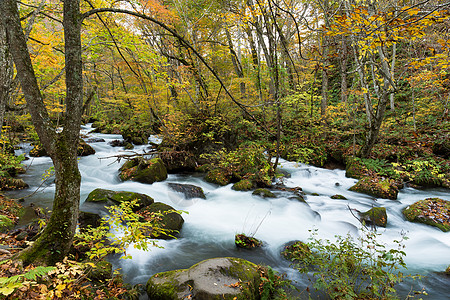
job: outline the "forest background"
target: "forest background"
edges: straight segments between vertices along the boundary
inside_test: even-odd
[[[378,189],[372,185],[387,181],[396,190],[405,183],[415,187],[450,187],[449,136],[450,65],[449,60],[449,3],[445,1],[334,1],[328,0],[164,1],[81,1],[81,7],[82,93],[81,111],[84,122],[93,122],[98,132],[122,134],[132,144],[146,143],[149,134],[161,134],[164,143],[158,149],[166,162],[172,162],[172,171],[202,169],[210,181],[222,184],[244,180],[249,187],[269,186],[280,157],[318,166],[346,168],[349,176],[370,179],[368,190]],[[64,125],[71,113],[68,98],[66,47],[62,5],[57,1],[22,1],[19,6],[20,18],[38,85],[52,129]],[[14,177],[20,170],[20,161],[11,154],[12,145],[26,138],[38,145],[40,135],[35,130],[7,43],[7,27],[1,22],[0,35],[0,122],[2,126],[0,178],[2,190],[22,184]]]

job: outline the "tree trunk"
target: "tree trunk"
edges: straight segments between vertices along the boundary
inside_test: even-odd
[[[51,158],[55,167],[56,187],[51,218],[45,229],[33,245],[18,254],[18,258],[23,260],[25,264],[38,263],[53,264],[63,259],[70,250],[77,223],[79,205],[81,176],[79,172],[76,155],[81,119],[83,97],[81,47],[81,21],[79,9],[79,0],[64,0],[63,22],[65,41],[66,82],[66,111],[62,132],[57,133],[51,123],[40,92],[34,72],[27,46],[25,36],[21,26],[17,4],[15,0],[5,0],[0,3],[1,18],[7,30],[10,52],[12,53],[17,72],[33,123],[43,146]]]
[[[244,74],[241,62],[234,48],[230,32],[226,26],[225,24],[224,29],[224,30],[226,34],[228,44],[232,62],[234,68],[237,76],[241,79],[240,86],[240,87],[241,98],[246,98],[246,86],[244,80],[243,82]]]
[[[0,134],[2,133],[2,129],[4,120],[6,105],[9,102],[11,89],[11,84],[13,80],[13,65],[12,58],[9,52],[6,33],[6,28],[4,27],[2,22],[0,22]]]

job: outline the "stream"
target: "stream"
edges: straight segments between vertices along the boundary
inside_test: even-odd
[[[79,158],[79,166],[82,177],[80,203],[83,203],[89,193],[96,188],[144,193],[179,210],[188,212],[182,214],[185,222],[177,240],[161,240],[158,244],[164,248],[153,248],[148,253],[131,248],[126,252],[134,258],[123,260],[112,260],[114,267],[121,268],[126,281],[133,284],[145,284],[151,275],[159,272],[189,267],[205,259],[226,256],[240,257],[258,264],[266,264],[287,275],[301,289],[307,286],[308,282],[300,273],[289,266],[289,262],[280,257],[280,251],[285,243],[295,240],[307,241],[310,236],[309,230],[318,229],[320,239],[333,239],[335,235],[345,235],[349,232],[357,237],[360,226],[359,221],[354,217],[348,207],[362,211],[366,211],[374,206],[386,207],[388,218],[387,228],[378,228],[381,241],[389,247],[395,247],[393,240],[400,238],[403,231],[409,238],[405,243],[407,271],[402,271],[407,274],[420,274],[426,277],[414,282],[406,281],[397,287],[401,299],[405,299],[409,291],[425,289],[429,296],[421,296],[426,299],[450,299],[450,277],[442,274],[450,263],[450,232],[445,233],[434,227],[405,221],[400,210],[419,200],[435,196],[450,201],[450,192],[444,189],[417,190],[410,188],[401,189],[397,200],[380,199],[347,190],[358,180],[345,177],[345,170],[330,170],[281,160],[281,168],[292,175],[283,182],[288,187],[302,187],[307,204],[291,199],[292,193],[274,190],[277,198],[264,199],[249,192],[232,191],[231,184],[223,187],[208,183],[198,174],[183,174],[169,175],[167,180],[149,185],[131,181],[121,182],[118,177],[118,169],[125,161],[117,162],[113,155],[128,153],[121,147],[112,147],[107,143],[116,139],[122,139],[121,135],[89,133],[91,129],[90,124],[82,127],[82,133],[91,138],[100,138],[106,141],[90,143],[97,154]],[[43,173],[52,165],[49,157],[31,158],[23,163],[28,167],[28,172],[20,177],[31,186],[25,190],[9,192],[9,196],[15,198],[29,195],[41,185]],[[51,180],[47,180],[34,195],[25,199],[24,206],[31,203],[51,209],[55,187]],[[169,189],[168,182],[197,185],[203,188],[207,199],[185,200],[183,196]],[[255,251],[238,250],[234,244],[235,233],[253,235],[264,242],[264,247]],[[345,196],[348,200],[330,199],[335,193]],[[23,145],[19,152],[29,152],[30,145]],[[148,145],[134,147],[136,152],[143,151]]]

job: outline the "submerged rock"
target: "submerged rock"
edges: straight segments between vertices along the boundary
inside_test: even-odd
[[[199,198],[206,199],[206,197],[202,188],[194,185],[189,184],[169,183],[168,182],[168,186],[173,190],[180,193],[184,194],[185,198],[186,199],[190,199]]]
[[[229,258],[215,258],[202,261],[188,269],[171,271],[155,274],[148,280],[146,288],[149,299],[156,300],[169,300],[186,299],[209,300],[253,300],[260,299],[258,288],[261,282],[258,266],[244,259],[227,257]]]
[[[130,202],[133,200],[137,200],[138,207],[133,210],[137,210],[150,205],[155,201],[149,196],[144,194],[126,191],[115,191],[103,189],[98,188],[92,191],[88,196],[85,202],[90,202],[103,203],[107,205],[116,205],[122,202]]]
[[[348,199],[344,196],[339,194],[337,194],[330,197],[332,199],[346,200]]]
[[[159,215],[161,227],[166,233],[161,233],[157,235],[154,233],[150,233],[152,238],[165,239],[173,239],[176,234],[181,230],[184,223],[184,220],[180,214],[176,212],[174,208],[166,204],[160,202],[156,202],[140,210],[138,213],[145,218],[148,216],[152,217],[152,214],[161,214]]]
[[[119,169],[120,172],[119,176],[122,181],[131,180],[143,183],[151,184],[158,181],[164,181],[168,176],[167,170],[164,165],[164,164],[160,158],[155,158],[148,160],[139,157],[128,161]]]
[[[450,202],[439,198],[429,198],[422,200],[420,200],[411,205],[407,207],[402,211],[404,215],[408,221],[421,223],[437,227],[443,231],[446,232],[450,231]]]
[[[364,223],[382,227],[386,227],[387,221],[386,207],[374,207],[366,212],[360,213],[360,220],[366,222]]]
[[[370,177],[366,177],[361,179],[353,186],[349,189],[352,191],[363,193],[379,198],[384,198],[394,200],[396,200],[399,191],[398,187],[398,183],[393,180],[388,178]]]
[[[276,197],[272,192],[267,189],[263,188],[258,188],[260,189],[257,189],[251,194],[256,195],[265,198],[276,198]]]

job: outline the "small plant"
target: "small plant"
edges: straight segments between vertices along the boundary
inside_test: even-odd
[[[293,288],[292,284],[291,284],[290,280],[286,279],[284,274],[280,275],[269,266],[265,267],[260,266],[259,269],[261,281],[259,288],[259,292],[261,296],[261,300],[286,299],[287,299],[287,295],[285,289],[289,288]]]
[[[247,236],[244,234],[236,234],[235,237],[235,244],[238,248],[249,249],[249,250],[252,249],[257,248],[262,246],[262,242],[255,238],[251,236]]]
[[[403,259],[405,255],[403,243],[407,238],[403,232],[400,239],[393,242],[398,246],[392,249],[387,249],[385,245],[377,241],[378,233],[362,228],[362,236],[356,239],[349,234],[345,236],[336,236],[336,241],[317,239],[318,230],[311,230],[312,234],[308,245],[312,253],[303,259],[310,267],[298,266],[301,272],[312,272],[315,279],[313,287],[318,290],[325,290],[332,299],[397,299],[394,286],[402,281],[406,277],[417,279],[418,275],[405,275],[398,269],[406,267]]]

